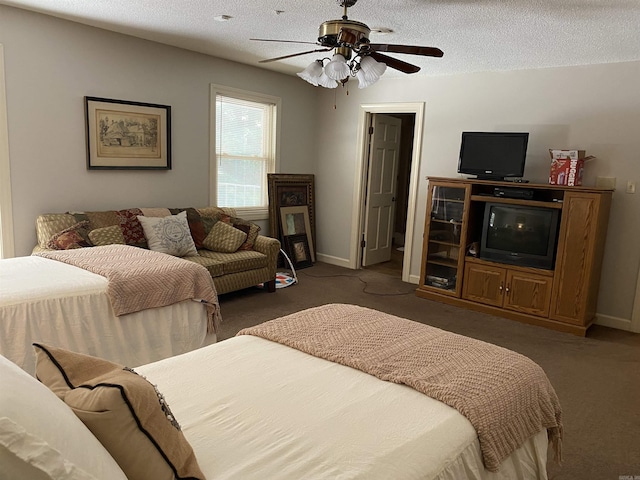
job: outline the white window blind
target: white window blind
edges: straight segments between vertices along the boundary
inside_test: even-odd
[[[215,109],[215,118],[217,186],[217,205],[238,208],[268,208],[267,190],[267,173],[272,173],[275,168],[275,105],[271,103],[259,102],[239,98],[216,94]]]

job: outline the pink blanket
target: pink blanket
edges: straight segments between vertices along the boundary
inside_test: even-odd
[[[161,307],[187,300],[199,300],[206,305],[208,313],[208,332],[217,331],[221,318],[217,295],[212,279],[206,268],[195,263],[165,254],[127,245],[109,245],[95,247],[58,251],[39,252],[34,254],[76,266],[105,277],[109,281],[107,292],[116,316],[123,315],[151,308]]]
[[[562,431],[561,408],[555,392],[544,372],[537,364],[520,354],[497,346],[373,310],[352,305],[334,304],[310,309],[280,318],[240,331],[238,335],[247,334],[257,336],[286,345],[315,356],[361,370],[383,380],[407,385],[456,409],[470,421],[477,433],[485,466],[490,471],[498,470],[500,463],[530,437],[546,428],[557,459],[560,460]]]

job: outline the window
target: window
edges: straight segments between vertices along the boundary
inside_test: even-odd
[[[275,172],[277,160],[279,98],[244,91],[216,85],[212,85],[211,96],[212,145],[211,186],[210,198],[214,205],[225,207],[232,207],[242,213],[243,218],[252,219],[261,219],[268,218],[267,174]]]

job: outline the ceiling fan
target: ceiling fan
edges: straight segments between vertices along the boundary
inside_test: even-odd
[[[319,35],[316,42],[261,39],[250,39],[256,41],[262,41],[311,44],[323,47],[311,50],[263,60],[258,63],[266,63],[318,52],[329,52],[334,50],[333,59],[325,58],[315,61],[297,75],[310,83],[334,89],[340,83],[345,84],[351,75],[358,78],[361,89],[377,81],[387,66],[407,74],[419,72],[420,67],[381,53],[397,53],[436,57],[443,57],[442,50],[432,47],[378,43],[371,43],[369,39],[370,28],[364,23],[348,19],[347,9],[356,4],[358,0],[337,0],[338,4],[344,8],[342,19],[325,21],[319,26]]]

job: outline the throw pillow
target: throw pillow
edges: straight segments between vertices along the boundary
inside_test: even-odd
[[[203,244],[206,249],[216,252],[227,253],[234,253],[244,243],[247,238],[247,234],[222,221],[218,221],[212,228],[210,232],[205,239]]]
[[[47,248],[57,250],[62,250],[79,248],[92,246],[88,236],[89,222],[87,221],[82,221],[71,226],[52,236],[46,246]]]
[[[190,207],[188,208],[173,208],[169,209],[172,214],[177,214],[185,211],[187,215],[187,220],[194,243],[197,249],[202,248],[204,239],[206,236],[204,223],[203,222],[201,216],[195,208]]]
[[[138,208],[132,208],[116,211],[115,212],[117,218],[127,245],[138,246],[138,247],[147,248],[147,243],[145,237],[145,233],[139,219],[143,212]]]
[[[147,380],[130,369],[102,359],[40,344],[34,344],[36,352],[36,377],[68,405],[110,453],[128,478],[139,480],[174,479],[204,479],[192,449],[181,431],[164,398]]]
[[[0,390],[0,477],[4,480],[14,479],[27,480],[41,479],[70,480],[94,480],[98,479],[127,480],[125,475],[115,461],[104,447],[63,401],[35,378],[0,354],[0,376],[2,383]]]
[[[187,221],[187,211],[178,214],[165,217],[150,217],[138,216],[138,219],[142,225],[149,249],[160,252],[180,257],[197,255],[197,251]]]
[[[89,231],[89,238],[94,246],[100,246],[116,244],[126,244],[122,231],[119,225],[115,225],[107,227],[99,228]]]
[[[253,246],[261,228],[257,225],[241,218],[227,215],[221,215],[220,220],[231,225],[247,234],[247,237],[245,241],[239,248],[239,250],[253,250]]]

